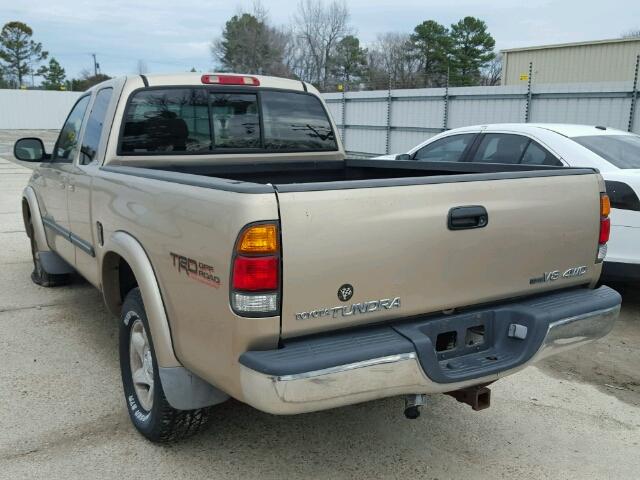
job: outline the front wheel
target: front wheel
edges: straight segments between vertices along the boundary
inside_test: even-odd
[[[160,380],[158,368],[147,319],[139,288],[135,288],[127,294],[122,310],[119,334],[120,364],[126,404],[131,420],[137,430],[149,440],[163,443],[175,441],[188,437],[208,427],[210,407],[192,410],[178,410],[171,407],[164,394]]]

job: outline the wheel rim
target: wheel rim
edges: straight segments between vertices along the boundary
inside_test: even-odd
[[[144,325],[140,319],[136,319],[133,324],[130,331],[130,343],[129,347],[131,375],[134,388],[137,397],[140,404],[146,411],[150,411],[153,405],[154,385],[154,378],[153,365],[150,345]]]

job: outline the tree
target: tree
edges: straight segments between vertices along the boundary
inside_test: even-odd
[[[67,82],[67,89],[74,91],[84,91],[93,86],[97,84],[110,79],[111,77],[107,75],[100,73],[93,75],[90,71],[85,69],[81,73],[79,79],[73,79]]]
[[[428,20],[415,27],[414,32],[410,37],[412,46],[412,50],[419,63],[419,71],[424,76],[422,85],[426,87],[435,86],[445,86],[448,66],[448,58],[452,43],[452,40],[446,27],[432,20]]]
[[[499,53],[495,58],[488,63],[482,70],[480,83],[484,86],[495,86],[500,85],[501,81],[502,67],[502,57]]]
[[[65,71],[56,59],[52,57],[49,62],[48,66],[41,67],[37,73],[43,77],[42,87],[48,90],[62,90],[66,88],[65,83]]]
[[[367,50],[360,47],[360,42],[358,38],[352,35],[347,35],[337,43],[334,57],[332,61],[333,65],[332,73],[347,84],[359,79],[364,75],[367,63]]]
[[[24,78],[30,74],[36,73],[34,69],[39,63],[47,58],[48,53],[42,49],[42,44],[32,40],[33,31],[29,26],[21,22],[13,21],[5,24],[0,32],[0,59],[5,73],[15,78],[17,83],[17,87],[20,87],[23,83]]]
[[[314,83],[321,89],[325,89],[330,81],[332,61],[337,45],[349,32],[348,22],[349,14],[345,2],[336,0],[326,5],[320,0],[301,0],[294,18],[294,37],[297,43],[294,53],[295,57],[295,70],[300,78]]]
[[[368,65],[368,87],[373,89],[388,88],[390,83],[392,88],[412,88],[420,85],[416,76],[419,66],[418,59],[412,52],[412,44],[409,34],[399,33],[387,33],[379,36],[373,47],[369,50]]]
[[[258,4],[254,8],[254,14],[246,13],[234,15],[225,25],[220,39],[214,42],[212,46],[212,53],[215,59],[219,61],[223,70],[245,73],[288,76],[286,69],[283,64],[283,58],[287,39],[284,34],[268,24],[268,19],[266,13]]]
[[[495,56],[494,49],[495,41],[489,33],[485,21],[468,16],[451,26],[452,55],[451,60],[451,84],[461,86],[478,84],[481,76],[481,69],[487,65]]]

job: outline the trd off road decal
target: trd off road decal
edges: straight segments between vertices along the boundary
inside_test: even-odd
[[[180,273],[184,272],[189,277],[195,280],[218,289],[221,284],[220,278],[215,273],[214,267],[185,256],[171,252],[170,254],[172,258],[174,267]]]

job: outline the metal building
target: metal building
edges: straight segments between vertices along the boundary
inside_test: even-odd
[[[620,38],[614,39],[509,49],[503,50],[502,85],[526,85],[529,79],[529,65],[532,64],[532,82],[539,84],[562,83],[578,83],[632,81],[636,73],[638,58],[640,54],[640,38]]]

